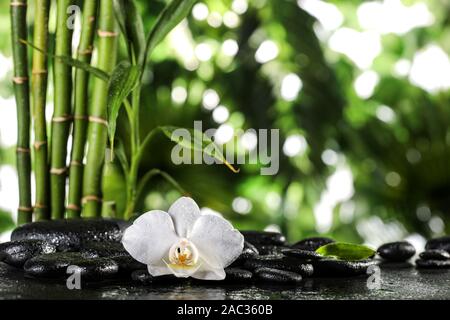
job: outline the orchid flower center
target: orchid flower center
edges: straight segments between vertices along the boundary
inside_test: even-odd
[[[193,243],[186,239],[181,239],[180,241],[172,246],[169,251],[169,259],[171,264],[176,265],[181,267],[196,266],[198,259],[198,251]]]

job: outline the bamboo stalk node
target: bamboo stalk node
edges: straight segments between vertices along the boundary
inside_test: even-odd
[[[84,55],[87,56],[92,54],[93,52],[93,48],[92,46],[84,50],[78,50],[78,55],[82,55],[80,56]]]
[[[34,70],[33,68],[32,73],[34,75],[38,75],[47,74],[48,72],[48,71],[44,69],[42,70],[37,70],[39,69]]]
[[[11,2],[10,5],[12,7],[27,7],[27,3],[22,2],[18,1],[14,1],[16,2]]]
[[[47,144],[47,141],[36,141],[34,144],[35,151],[36,150],[38,150],[43,146]]]
[[[80,162],[75,160],[72,160],[70,164],[70,166],[81,167],[84,165]]]
[[[13,77],[13,83],[18,84],[18,85],[26,83],[29,80],[28,77]]]
[[[58,117],[53,117],[52,120],[53,123],[63,123],[67,122],[72,121],[73,117],[70,115],[66,115]]]
[[[32,151],[28,148],[17,147],[16,150],[17,153],[29,153]]]
[[[99,31],[97,32],[99,37],[108,38],[117,37],[119,35],[118,32],[114,32],[101,30],[97,30]]]
[[[103,201],[102,198],[101,198],[96,195],[89,195],[82,198],[82,203],[83,205],[89,202],[97,202],[101,203]]]
[[[91,116],[90,115],[88,119],[89,121],[89,122],[101,124],[107,126],[108,126],[108,124],[107,120],[104,119],[100,117]]]
[[[18,211],[25,212],[29,212],[27,213],[33,212],[33,208],[31,207],[26,207],[20,206],[18,209]]]
[[[43,204],[37,203],[34,205],[35,210],[36,209],[47,209],[47,206]]]
[[[63,167],[65,168],[52,168],[50,169],[50,173],[53,175],[62,175],[66,173],[67,171],[67,167]]]
[[[79,211],[80,213],[81,209],[78,205],[74,204],[68,204],[66,208],[67,210],[78,211]]]

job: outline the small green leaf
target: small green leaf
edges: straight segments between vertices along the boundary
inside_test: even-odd
[[[25,44],[38,51],[54,59],[62,62],[67,65],[83,70],[91,74],[104,81],[108,82],[110,78],[109,74],[102,70],[92,66],[89,64],[79,60],[73,58],[68,56],[64,56],[56,55],[50,53],[43,50],[24,40],[19,41]]]
[[[107,103],[108,123],[108,131],[111,147],[111,152],[113,155],[114,149],[114,139],[115,135],[117,118],[121,107],[124,101],[133,90],[136,87],[139,76],[139,68],[130,64],[128,61],[123,61],[117,65],[113,72],[109,82]]]
[[[159,16],[155,24],[147,37],[146,42],[145,49],[143,50],[139,59],[139,63],[141,66],[145,65],[148,56],[159,43],[165,38],[167,34],[185,18],[189,13],[192,7],[197,0],[172,0],[164,9]]]
[[[199,151],[203,152],[226,165],[232,172],[237,173],[240,171],[234,168],[227,160],[217,145],[205,134],[199,130],[182,128],[170,126],[159,127],[165,135],[174,142],[185,148],[190,150]],[[184,138],[174,134],[176,130],[180,130],[180,134],[183,129],[185,133],[189,133],[189,137]]]
[[[335,257],[342,260],[353,261],[366,259],[373,256],[376,252],[376,251],[364,245],[350,244],[351,243],[334,242],[336,243],[331,243],[323,246],[317,249],[316,252],[321,255],[327,257]]]

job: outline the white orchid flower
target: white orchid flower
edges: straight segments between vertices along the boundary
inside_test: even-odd
[[[231,264],[242,253],[244,242],[243,235],[238,231],[225,219],[216,215],[206,214],[201,214],[199,207],[192,198],[182,197],[172,204],[168,211],[154,210],[141,215],[130,227],[125,230],[122,240],[124,247],[133,258],[142,263],[147,265],[149,273],[153,276],[172,274],[178,277],[191,277],[206,280],[223,280],[225,276],[224,268]]]

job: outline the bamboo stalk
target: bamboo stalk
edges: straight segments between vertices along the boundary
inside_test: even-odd
[[[96,78],[94,81],[91,108],[89,118],[87,162],[85,168],[83,178],[83,197],[82,202],[83,206],[82,217],[96,217],[100,216],[101,210],[101,184],[102,168],[104,163],[107,139],[107,123],[106,119],[107,113],[106,107],[107,99],[108,84],[102,80]],[[114,67],[116,59],[117,40],[118,34],[116,30],[116,25],[112,0],[100,0],[99,24],[98,35],[99,39],[98,44],[98,63],[97,67],[107,72],[111,72]]]
[[[49,178],[48,151],[45,114],[48,72],[47,67],[47,58],[45,54],[37,50],[33,50],[32,83],[33,109],[34,131],[34,166],[36,185],[36,198],[34,211],[36,220],[44,220],[50,218],[49,209]],[[48,23],[50,4],[50,0],[35,0],[34,41],[33,39],[34,46],[39,48],[46,52],[48,51]]]
[[[69,134],[71,117],[72,77],[72,72],[71,67],[55,58],[54,65],[54,89],[55,93],[54,100],[54,111],[52,120],[51,155],[51,167],[50,171],[51,177],[51,215],[52,219],[60,219],[64,218],[65,206],[65,189],[67,170],[66,158],[67,156],[67,143]],[[73,0],[57,0],[57,20],[56,33],[55,56],[72,56],[72,52],[71,48],[72,42],[72,30],[68,27],[67,23],[69,16],[67,8],[72,4]]]
[[[19,42],[20,39],[27,40],[28,36],[26,19],[27,11],[27,0],[11,0],[11,8],[10,12],[11,16],[12,44],[14,67],[14,76],[13,80],[17,109],[18,135],[17,148],[17,156],[16,160],[19,186],[19,199],[18,218],[17,222],[19,225],[33,221],[32,219],[31,178],[30,135],[30,96],[27,45]]]
[[[75,71],[75,100],[73,139],[70,168],[69,185],[68,204],[66,213],[68,218],[76,218],[80,217],[83,174],[83,160],[85,152],[87,125],[88,86],[89,80],[89,74],[80,68]],[[93,42],[95,34],[96,19],[98,6],[98,0],[85,0],[84,4],[81,36],[77,54],[79,60],[87,63],[91,62],[93,46]]]

